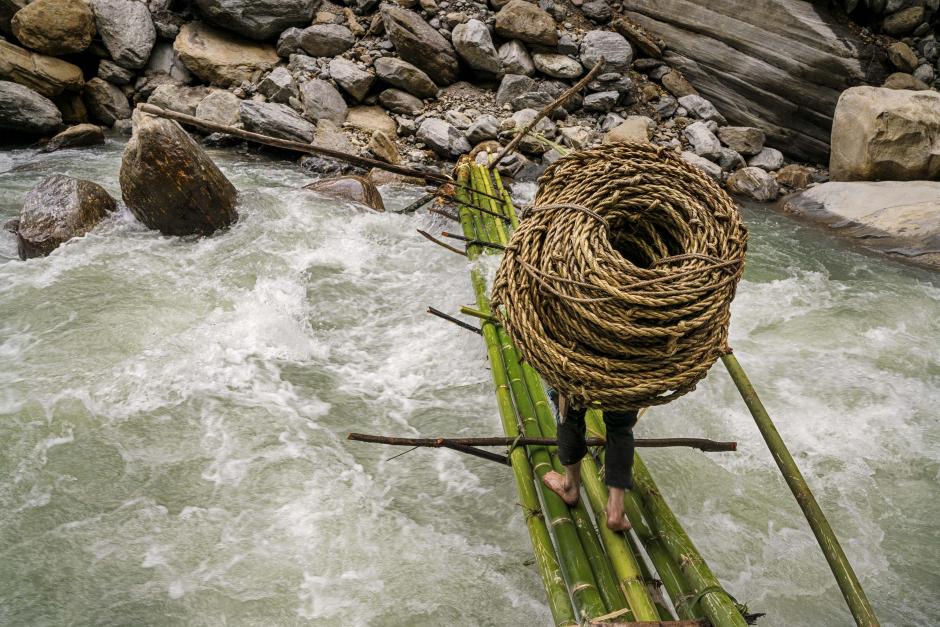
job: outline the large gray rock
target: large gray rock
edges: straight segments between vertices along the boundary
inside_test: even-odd
[[[467,137],[471,144],[475,145],[488,140],[493,140],[497,138],[500,128],[500,122],[495,116],[486,114],[479,117],[471,124],[467,131]]]
[[[239,38],[201,23],[193,22],[182,27],[174,42],[174,49],[189,71],[204,81],[224,87],[237,86],[244,81],[252,82],[263,72],[272,69],[280,59],[272,46]]]
[[[304,115],[308,120],[315,121],[326,119],[341,125],[346,118],[348,108],[340,93],[329,83],[320,79],[314,79],[303,84],[300,91]]]
[[[385,212],[385,207],[381,195],[373,183],[369,180],[360,176],[349,175],[320,180],[305,186],[304,188],[336,199],[346,200],[367,206],[376,211]]]
[[[357,101],[361,102],[368,92],[372,85],[375,79],[374,75],[360,68],[354,63],[348,60],[341,58],[335,58],[329,62],[329,71],[332,78],[339,86]]]
[[[221,27],[252,39],[265,40],[274,38],[288,27],[309,24],[321,0],[194,0],[196,4],[206,19]]]
[[[316,24],[303,30],[300,36],[300,46],[309,55],[315,57],[331,57],[341,54],[352,47],[356,41],[352,32],[344,26],[336,24]]]
[[[778,150],[768,147],[764,147],[758,154],[754,156],[748,161],[748,165],[761,168],[767,171],[776,171],[783,167],[785,160],[783,154]]]
[[[679,155],[683,160],[701,170],[720,183],[722,182],[722,171],[721,167],[713,162],[690,151],[684,151]]]
[[[382,91],[379,95],[379,101],[385,108],[394,113],[405,115],[417,115],[423,110],[424,104],[420,99],[402,90],[396,89],[389,89]]]
[[[766,202],[776,199],[779,193],[779,189],[775,180],[766,170],[756,167],[745,167],[731,174],[727,181],[728,188],[735,193],[745,195],[762,202]]]
[[[704,122],[695,122],[684,129],[683,134],[688,141],[693,152],[700,156],[711,159],[715,159],[720,155],[721,145],[717,137],[715,136]]]
[[[70,127],[54,136],[43,148],[43,152],[50,152],[61,149],[90,146],[103,144],[105,140],[103,131],[101,127],[90,123],[83,123]]]
[[[438,118],[425,118],[418,127],[417,139],[425,144],[441,157],[447,159],[453,159],[469,152],[471,147],[465,135],[452,125]]]
[[[760,129],[752,127],[725,126],[718,129],[717,135],[722,142],[727,146],[742,155],[750,156],[760,153],[764,146],[765,138],[764,132]]]
[[[592,69],[600,59],[604,58],[604,64],[600,73],[611,72],[618,72],[622,73],[629,69],[633,59],[633,50],[628,41],[618,33],[606,31],[594,30],[586,34],[580,45],[580,60],[586,70]]]
[[[500,106],[511,103],[517,98],[531,91],[535,85],[535,81],[531,78],[527,76],[521,75],[506,74],[503,78],[497,91],[496,98],[496,104]]]
[[[835,105],[841,92],[851,86],[866,83],[880,84],[886,73],[886,61],[880,48],[865,43],[848,28],[837,23],[820,3],[811,4],[802,0],[753,0],[744,11],[737,0],[624,0],[622,5],[628,17],[669,44],[663,58],[693,83],[699,92],[716,106],[732,124],[764,128],[772,145],[784,147],[792,156],[819,161],[828,158],[830,129]]]
[[[134,78],[134,71],[122,67],[107,59],[103,59],[99,62],[98,71],[98,77],[118,85],[128,85]]]
[[[11,29],[17,40],[27,47],[43,54],[56,55],[71,54],[81,52],[89,46],[95,33],[94,15],[86,3],[73,0],[35,0],[14,15],[11,24]]]
[[[268,102],[259,102],[251,100],[241,101],[240,110],[240,119],[246,130],[284,139],[309,143],[313,141],[316,127],[287,105]]]
[[[175,84],[166,84],[157,87],[147,100],[149,104],[188,115],[195,115],[198,105],[209,93],[207,88],[203,86],[183,86]]]
[[[236,96],[227,90],[216,89],[211,91],[198,105],[195,112],[196,117],[207,121],[228,126],[234,126],[240,123],[240,106],[242,101]]]
[[[712,103],[698,95],[693,94],[684,96],[678,98],[679,105],[687,109],[692,116],[701,120],[712,121],[720,125],[724,125],[728,122],[715,107]]]
[[[56,106],[50,100],[22,85],[8,81],[0,81],[0,128],[7,132],[15,132],[27,134],[42,134],[54,132],[62,125],[62,115]]]
[[[258,91],[265,96],[271,101],[279,103],[287,103],[293,97],[297,96],[297,89],[293,77],[288,69],[280,65],[267,75],[258,85]]]
[[[502,65],[502,70],[507,74],[513,74],[531,76],[535,73],[535,68],[534,63],[528,51],[523,43],[518,40],[512,40],[503,44],[498,51],[498,55]]]
[[[417,13],[389,4],[384,4],[381,11],[387,35],[401,58],[425,72],[439,85],[449,85],[456,80],[459,67],[456,53],[452,45],[443,36],[420,17]]]
[[[583,68],[579,62],[565,55],[549,53],[535,53],[532,56],[536,69],[544,74],[554,78],[567,79],[573,79],[579,77],[583,72]]]
[[[830,162],[830,177],[835,181],[872,180],[940,180],[940,94],[932,91],[913,91],[866,87],[856,87],[846,91],[838,101],[832,132],[832,152]]]
[[[401,59],[390,57],[382,57],[374,60],[374,67],[379,78],[392,85],[408,92],[420,98],[433,98],[437,92],[437,86],[423,71],[411,64]]]
[[[827,182],[786,198],[784,202],[785,210],[832,227],[837,233],[858,239],[863,246],[925,266],[940,270],[940,182],[919,181],[885,182]]]
[[[92,7],[94,11],[97,30],[113,60],[119,65],[131,69],[143,68],[147,63],[156,39],[156,31],[153,24],[150,11],[145,3],[137,0],[92,0]]]
[[[21,84],[46,97],[54,97],[65,91],[76,92],[81,90],[84,83],[82,69],[73,64],[53,57],[35,53],[0,39],[0,80],[8,80]]]
[[[134,118],[134,132],[124,151],[119,177],[123,200],[134,216],[149,228],[156,229],[166,235],[208,235],[219,229],[228,227],[237,220],[236,189],[200,147],[176,122],[139,113]]]
[[[56,174],[46,178],[28,192],[20,212],[16,231],[18,254],[23,259],[45,256],[70,238],[83,236],[105,217],[116,209],[116,202],[102,187],[90,181],[78,179],[60,174]]]
[[[99,78],[94,78],[86,83],[83,94],[83,101],[92,119],[97,121],[108,127],[113,126],[116,121],[131,118],[131,109],[127,98],[120,88]]]
[[[545,11],[541,9],[536,5],[525,0],[511,0],[497,13],[495,27],[497,34],[506,39],[517,39],[526,43],[554,47],[558,44],[558,38],[554,19]]]
[[[149,76],[163,74],[167,76],[174,82],[182,84],[191,84],[195,79],[182,60],[179,54],[174,48],[172,43],[162,41],[158,41],[153,48],[149,62],[145,69],[145,74]]]
[[[481,20],[471,19],[466,22],[458,25],[453,29],[452,38],[453,45],[457,52],[466,62],[472,68],[498,75],[502,70],[502,64],[487,27]]]

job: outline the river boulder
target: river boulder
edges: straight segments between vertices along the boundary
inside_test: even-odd
[[[68,148],[83,147],[103,144],[105,141],[103,130],[100,126],[93,124],[83,123],[70,127],[54,136],[43,148],[43,152],[51,152],[56,150]]]
[[[53,102],[32,90],[20,84],[8,81],[0,81],[0,126],[7,134],[12,132],[33,135],[39,135],[55,132],[62,124],[62,115]]]
[[[553,48],[559,43],[554,19],[536,4],[521,0],[511,0],[496,14],[495,29],[497,34],[508,40],[516,39],[526,43],[545,46]]]
[[[276,37],[288,27],[305,25],[310,23],[321,0],[278,0],[274,2],[267,0],[195,0],[195,4],[206,19],[218,26],[252,39],[261,40],[268,40]]]
[[[240,119],[246,130],[288,140],[309,143],[313,141],[316,129],[315,125],[306,120],[292,108],[283,104],[245,100],[240,103]]]
[[[374,67],[379,78],[392,86],[397,87],[419,98],[431,98],[435,96],[438,89],[436,85],[425,72],[404,60],[392,57],[380,57],[374,61]]]
[[[499,55],[494,45],[488,28],[481,20],[471,19],[454,27],[452,35],[452,43],[458,53],[471,68],[494,74],[501,74],[502,64]]]
[[[356,41],[352,32],[346,26],[335,24],[316,24],[303,30],[299,38],[300,47],[309,55],[315,57],[331,57],[341,54],[352,47]]]
[[[273,46],[239,38],[198,22],[193,22],[183,26],[174,42],[174,48],[189,71],[204,81],[223,87],[238,86],[244,81],[252,82],[263,72],[271,70],[279,59]]]
[[[304,188],[324,195],[365,205],[376,211],[384,212],[385,208],[382,198],[375,185],[369,179],[359,176],[349,175],[320,180],[305,186]]]
[[[96,31],[94,15],[87,3],[73,0],[35,0],[15,14],[11,22],[11,28],[14,35],[24,46],[41,53],[51,55],[58,55],[78,53],[88,48]]]
[[[147,63],[156,40],[156,32],[147,4],[138,0],[91,0],[98,32],[112,58],[118,65],[130,69],[143,68]]]
[[[95,78],[86,83],[83,95],[83,100],[92,118],[108,127],[112,127],[116,121],[131,118],[131,109],[127,98],[121,89],[110,83],[99,78]]]
[[[762,128],[766,133],[769,143],[780,147],[793,157],[820,162],[828,159],[832,118],[839,95],[847,88],[862,84],[880,84],[887,73],[887,56],[881,47],[867,42],[831,15],[824,3],[799,0],[754,0],[742,11],[742,3],[734,0],[623,0],[622,5],[626,17],[669,45],[662,58],[672,67],[676,68],[734,125]]]
[[[886,180],[940,180],[940,94],[932,91],[915,91],[868,87],[857,87],[845,91],[839,99],[834,118],[832,133],[832,150],[830,162],[830,175],[833,181]]]
[[[19,83],[49,98],[56,96],[65,91],[77,92],[82,90],[84,82],[82,70],[78,66],[54,57],[35,53],[21,47],[0,39],[0,79]]]
[[[303,104],[303,115],[309,120],[316,122],[322,119],[326,119],[341,125],[346,119],[348,108],[345,101],[333,85],[321,79],[314,79],[303,84],[300,89],[300,93]]]
[[[23,259],[45,256],[70,238],[82,236],[92,229],[98,222],[116,209],[116,201],[100,186],[90,181],[57,174],[46,178],[27,193],[15,231],[19,256]]]
[[[787,197],[783,202],[784,210],[830,227],[839,234],[856,239],[865,247],[921,265],[940,270],[940,181],[886,181],[882,182],[829,182],[814,186],[804,191]]]
[[[400,57],[423,71],[439,85],[449,85],[456,80],[459,67],[456,53],[450,42],[416,13],[391,4],[382,5],[381,12],[387,36],[398,52]]]
[[[133,214],[148,227],[167,235],[208,235],[237,221],[236,200],[236,189],[202,149],[176,122],[139,113],[134,116],[133,134],[124,151],[119,177],[123,200]]]

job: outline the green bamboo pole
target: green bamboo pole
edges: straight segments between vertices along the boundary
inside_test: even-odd
[[[660,616],[650,596],[635,556],[625,541],[625,536],[607,528],[604,513],[607,499],[606,492],[598,475],[596,466],[592,467],[589,461],[587,469],[582,461],[582,480],[589,497],[592,509],[598,522],[597,526],[603,543],[632,613],[635,621],[657,620]],[[527,364],[523,364],[524,374],[532,389],[538,389],[540,394],[536,404],[539,420],[547,436],[552,437],[556,434],[555,421],[539,375]],[[596,491],[595,496],[601,493],[596,490],[603,490],[603,496],[598,503],[591,493],[592,488]]]
[[[634,489],[640,496],[650,514],[649,521],[655,532],[660,536],[673,560],[678,563],[688,585],[689,593],[696,595],[686,602],[692,605],[701,604],[705,615],[714,627],[742,627],[746,625],[744,618],[731,597],[723,588],[702,557],[663,498],[640,456],[636,454],[634,462]]]
[[[835,534],[774,424],[743,369],[734,355],[729,353],[721,358],[754,419],[774,459],[804,514],[829,565],[857,625],[869,627],[879,626],[879,622],[862,587]]]
[[[637,559],[643,579],[646,583],[648,593],[654,604],[661,620],[666,621],[673,621],[677,618],[671,607],[667,602],[662,592],[662,581],[656,581],[649,567],[646,562],[641,556],[644,551],[642,545],[637,539],[635,535],[625,534],[628,538],[633,552]]]
[[[521,504],[526,512],[526,523],[535,556],[537,567],[547,594],[549,607],[556,626],[573,627],[578,623],[548,530],[532,478],[533,471],[523,448],[515,448],[509,455]],[[517,436],[519,432],[506,371],[502,360],[495,324],[484,322],[481,328],[486,345],[502,423],[506,436]],[[489,312],[489,306],[485,278],[479,267],[471,270],[471,279],[479,307],[482,311]],[[464,207],[460,212],[461,224],[468,237],[475,234],[472,216]],[[480,246],[470,246],[467,254],[473,259],[480,254]],[[466,185],[468,176],[461,176],[461,183]]]
[[[501,178],[497,170],[494,167],[491,171],[495,180],[499,195],[503,198],[503,202],[508,211],[509,217],[513,228],[517,227],[519,223],[518,217],[513,207],[510,195],[503,185]]]
[[[705,615],[696,604],[694,608],[684,601],[690,597],[688,585],[685,581],[677,562],[673,560],[661,538],[652,528],[648,522],[650,516],[635,490],[628,490],[625,495],[625,508],[634,532],[642,544],[667,592],[680,619],[692,619],[701,618]],[[590,432],[602,436],[606,436],[606,429],[600,412],[593,409],[587,412],[585,418],[587,427]],[[603,464],[606,449],[599,450],[599,456]],[[604,499],[606,499],[606,487],[604,487]]]
[[[609,612],[602,599],[586,552],[569,508],[559,496],[539,482],[539,487],[556,541],[561,564],[577,606],[581,611],[582,616],[593,619]],[[521,369],[512,344],[501,327],[497,326],[497,335],[502,351],[523,433],[530,437],[542,437],[538,422],[522,376]],[[535,471],[540,479],[553,468],[547,446],[529,446],[529,454]]]
[[[567,506],[558,495],[544,487],[539,480],[537,484],[555,536],[562,571],[566,574],[571,592],[582,615],[592,618],[607,613],[607,606],[602,597],[591,567],[591,561],[581,539],[584,527],[579,528]],[[513,396],[523,433],[530,437],[540,437],[541,433],[538,428],[528,391],[522,378],[514,348],[497,324],[497,333],[503,353],[503,361],[507,369]],[[483,212],[475,212],[489,241],[506,242],[509,238],[500,221]],[[547,447],[527,447],[537,475],[541,478],[551,464]],[[471,187],[486,192],[486,187],[478,167],[470,166]],[[499,212],[499,208],[491,204],[494,200],[478,194],[475,200],[485,206],[489,203],[492,210]],[[481,232],[477,230],[477,236],[482,239]]]
[[[633,620],[655,620],[660,617],[650,597],[635,557],[621,535],[608,529],[602,516],[597,527],[603,543],[619,581],[620,588],[630,608]],[[535,412],[535,427],[548,436],[555,435],[555,423],[541,379],[531,366],[523,363],[520,368],[521,382],[531,395],[528,402]],[[492,197],[496,192],[491,183],[488,173],[481,167],[473,168],[477,175],[473,186],[482,184],[489,197],[487,199],[494,210],[498,204]],[[508,363],[519,362],[514,346],[503,328],[499,327],[498,332],[504,347],[504,357]],[[602,594],[610,576],[609,569],[595,560],[593,570],[600,583]],[[579,529],[593,528],[581,503],[571,510],[576,519],[582,518],[578,525]],[[541,477],[551,469],[563,472],[563,467],[554,455],[551,466],[546,467],[536,464],[536,469]],[[592,532],[583,544],[589,555],[598,549],[591,545],[597,540]],[[515,220],[515,212],[509,199],[505,198],[503,205],[511,220]],[[502,243],[509,243],[506,233],[501,231]],[[607,592],[611,600],[620,601]],[[609,609],[620,609],[609,605]]]

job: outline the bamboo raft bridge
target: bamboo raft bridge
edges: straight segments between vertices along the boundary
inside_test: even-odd
[[[442,234],[463,244],[461,249],[420,230],[419,234],[470,260],[470,278],[477,306],[461,308],[461,313],[480,321],[478,326],[432,308],[427,311],[482,336],[488,357],[504,436],[469,438],[402,438],[352,433],[348,439],[383,444],[448,448],[508,466],[512,472],[539,573],[555,625],[569,627],[578,625],[742,627],[759,619],[724,589],[666,502],[639,453],[634,456],[633,487],[625,493],[625,511],[633,528],[624,533],[610,530],[604,522],[608,494],[603,479],[605,425],[599,409],[588,409],[585,418],[591,448],[580,464],[585,496],[571,507],[541,482],[549,471],[565,472],[556,454],[556,422],[543,379],[525,360],[494,313],[482,259],[503,254],[520,219],[510,195],[493,165],[509,153],[539,120],[588,83],[600,68],[601,62],[585,77],[542,111],[486,166],[461,158],[454,177],[432,174],[216,124],[146,104],[140,107],[144,112],[214,132],[226,133],[246,140],[296,152],[320,154],[360,166],[377,167],[402,174],[424,177],[440,187],[405,209],[410,212],[436,199],[457,204],[457,214],[436,206],[429,210],[459,223],[463,234]],[[730,351],[720,356],[817,540],[857,626],[873,627],[880,624],[835,534],[740,363]],[[683,446],[711,452],[736,451],[736,443],[696,438],[636,439],[636,447]],[[507,446],[505,456],[480,447]]]

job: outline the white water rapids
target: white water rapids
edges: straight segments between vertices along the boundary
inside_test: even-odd
[[[347,431],[413,436],[501,434],[481,339],[424,313],[428,304],[452,313],[472,300],[466,262],[418,237],[415,228],[441,229],[440,217],[372,213],[297,190],[310,179],[290,163],[220,152],[212,154],[240,191],[240,222],[228,232],[204,239],[169,238],[145,229],[125,211],[44,259],[18,261],[12,236],[0,234],[0,625],[546,625],[550,620],[511,476],[506,468],[448,451],[419,450],[386,462],[401,449],[345,441]],[[940,281],[933,275],[859,252],[759,206],[744,211],[752,232],[747,271],[734,305],[732,344],[805,473],[885,625],[940,624],[940,487]],[[847,625],[852,622],[823,557],[741,400],[719,363],[695,393],[649,413],[637,427],[637,436],[701,436],[739,441],[738,453],[707,454],[677,448],[643,453],[659,486],[714,571],[738,599],[767,614],[760,625]],[[41,155],[29,150],[0,153],[0,222],[18,213],[25,192],[47,175],[59,172],[100,182],[117,198],[121,144]],[[412,189],[386,199],[399,207],[419,193]]]

